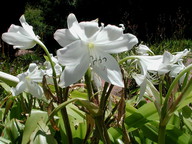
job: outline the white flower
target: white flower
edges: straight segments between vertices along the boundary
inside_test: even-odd
[[[171,71],[173,66],[179,62],[177,61],[183,60],[181,59],[189,53],[189,51],[187,50],[183,50],[185,51],[179,52],[178,51],[176,55],[173,55],[167,51],[165,51],[163,55],[149,56],[144,55],[138,56],[131,56],[134,57],[140,61],[141,65],[145,65],[145,67],[146,71],[153,72],[158,72],[159,75],[165,74]]]
[[[185,67],[182,62],[182,58],[188,54],[190,52],[187,50],[185,50],[181,52],[177,52],[176,55],[172,55],[172,54],[166,51],[165,51],[163,55],[151,56],[145,56],[147,55],[139,56],[131,56],[137,59],[136,62],[136,66],[138,63],[141,71],[141,74],[139,74],[133,73],[132,76],[140,87],[140,92],[139,101],[145,92],[147,87],[147,81],[150,82],[154,81],[155,80],[154,77],[150,77],[149,73],[147,72],[150,72],[157,76],[164,74],[169,73],[169,76],[174,77],[176,77],[178,73],[180,73]],[[180,81],[181,82],[183,81],[184,75]],[[150,81],[151,80],[153,81]]]
[[[20,22],[22,26],[23,27],[12,24],[8,30],[8,32],[2,34],[2,40],[11,45],[13,45],[13,48],[28,49],[29,49],[35,46],[38,41],[39,43],[39,37],[35,35],[33,31],[33,27],[28,24],[25,19],[24,15],[22,15],[19,20],[20,20]]]
[[[178,70],[182,68],[183,68],[184,65],[181,64],[182,58],[188,54],[189,52],[189,50],[185,49],[184,51],[178,52],[177,51],[176,55],[172,55],[172,54],[166,51],[165,53],[164,51],[162,62],[159,66],[158,73],[159,74],[161,75],[167,73],[171,71],[171,73],[173,73],[173,70],[178,72],[175,73],[178,73],[182,70],[178,71]],[[175,65],[178,68],[176,69],[175,70]],[[170,75],[174,76],[172,74]]]
[[[29,65],[29,69],[25,72],[21,74],[18,75],[18,77],[20,81],[15,88],[12,88],[11,91],[13,95],[14,96],[18,95],[23,92],[26,92],[31,94],[35,97],[40,98],[43,96],[43,89],[37,84],[40,82],[42,82],[43,74],[44,74],[42,70],[39,70],[36,64],[33,63]]]
[[[58,59],[60,64],[66,67],[61,75],[61,80],[59,84],[61,87],[65,87],[80,80],[87,70],[90,65],[95,72],[104,80],[114,85],[122,87],[124,86],[121,73],[119,66],[117,62],[109,53],[118,53],[129,50],[138,42],[137,38],[131,34],[123,34],[123,29],[112,25],[107,25],[105,28],[102,24],[99,28],[97,21],[91,21],[78,23],[78,22],[74,14],[70,14],[67,19],[68,29],[60,29],[55,32],[54,37],[57,41],[63,48],[58,50],[57,53]]]

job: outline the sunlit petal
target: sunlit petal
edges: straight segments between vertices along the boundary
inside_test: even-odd
[[[102,50],[101,49],[108,53],[118,53],[130,50],[134,47],[133,46],[137,44],[138,42],[138,40],[134,35],[130,34],[125,34],[121,37],[122,38],[108,43],[102,44],[98,44],[97,42],[96,46],[98,47],[98,49]]]
[[[12,24],[9,28],[8,31],[10,33],[14,33],[23,34],[21,35],[29,36],[29,35],[25,30],[23,27]]]
[[[81,29],[79,24],[74,14],[70,13],[72,14],[69,14],[67,21],[69,31],[70,31],[73,36],[77,39],[85,39],[85,36],[83,34],[82,29]]]
[[[68,29],[58,29],[54,34],[54,39],[63,47],[64,47],[69,44],[75,41],[76,39],[77,41],[76,37],[74,37]]]
[[[106,53],[102,53],[102,52],[98,54],[101,58],[103,60],[99,60],[99,56],[98,59],[98,61],[92,63],[93,71],[97,73],[101,78],[107,82],[111,83],[112,84],[120,87],[124,87],[124,83],[123,83],[121,71],[119,66],[116,60],[110,55]]]
[[[63,65],[63,66],[68,65],[77,65],[75,64],[80,63],[80,60],[85,56],[89,57],[88,50],[83,43],[79,40],[76,41],[70,44],[65,47],[58,50],[57,53],[59,63]],[[90,58],[86,59],[89,60],[89,59]]]
[[[90,38],[93,38],[97,33],[100,29],[97,22],[93,21],[89,21],[91,22],[83,22],[79,23],[80,26],[84,33],[84,35],[88,38],[86,39]]]
[[[29,35],[35,39],[36,39],[36,37],[33,30],[33,27],[28,24],[25,19],[24,15],[22,15],[19,20],[20,20],[20,22],[22,26],[26,31]]]
[[[32,81],[27,81],[26,85],[27,83],[27,87],[26,92],[28,92],[34,96],[34,97],[41,98],[43,95],[43,89],[36,83]]]
[[[18,83],[16,87],[11,89],[12,95],[15,96],[19,95],[20,94],[25,91],[25,90],[27,86],[25,82],[26,81],[22,81]]]
[[[80,80],[87,70],[89,65],[89,61],[87,61],[87,58],[89,57],[82,57],[81,61],[82,62],[76,65],[70,65],[66,66],[64,70],[61,75],[60,79],[59,86],[63,88],[64,87],[66,87],[78,81],[79,80]]]
[[[107,26],[103,28],[97,36],[95,41],[96,43],[100,43],[105,44],[105,43],[119,39],[123,34],[123,29],[116,26],[111,25],[107,25]]]
[[[14,48],[27,49],[29,49],[35,46],[36,44],[36,42],[32,39],[31,38],[24,35],[22,35],[18,33],[4,33],[2,36],[3,41],[4,41],[9,44],[12,45],[14,45]]]

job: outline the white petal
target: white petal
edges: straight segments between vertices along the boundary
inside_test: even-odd
[[[23,27],[12,24],[9,28],[8,31],[8,32],[12,33],[10,32],[21,34],[26,36],[30,36],[29,35]]]
[[[20,20],[20,22],[22,26],[26,31],[29,35],[35,39],[36,39],[36,37],[33,30],[33,27],[28,24],[25,19],[24,15],[22,15],[19,20]]]
[[[42,79],[44,74],[42,70],[36,70],[34,71],[27,76],[31,77],[29,78],[35,82],[42,82]]]
[[[163,59],[163,56],[162,55],[159,55],[155,56],[134,56],[134,57],[139,59],[141,64],[142,65],[143,65],[147,66],[147,70],[150,71],[158,71],[159,68],[162,63]]]
[[[140,94],[138,99],[138,103],[140,101],[146,90],[147,82],[147,80],[146,75],[138,74],[134,74],[131,76],[135,79],[136,83],[140,86]]]
[[[141,74],[132,74],[132,76],[135,80],[136,82],[139,86],[143,83],[146,78],[146,76]]]
[[[116,60],[110,55],[106,53],[102,52],[98,52],[98,54],[95,54],[98,56],[97,61],[94,60],[92,64],[93,70],[95,72],[104,80],[107,82],[120,87],[124,87],[124,83],[123,83],[121,71],[119,66]]]
[[[187,49],[183,50],[185,51],[177,52],[176,56],[175,54],[172,62],[175,63],[181,59],[183,59],[181,58],[189,54],[190,51]]]
[[[36,42],[32,39],[31,38],[24,35],[18,33],[14,33],[10,32],[11,33],[4,33],[2,36],[3,41],[4,41],[9,44],[12,45],[14,45],[14,48],[27,49],[34,47],[36,44]]]
[[[70,31],[73,36],[77,39],[85,39],[85,36],[84,36],[79,24],[74,14],[69,14],[67,21],[69,31]]]
[[[148,52],[152,53],[154,56],[154,53],[149,49],[150,48],[145,45],[141,44],[140,44],[137,49],[137,53],[141,55],[148,55]]]
[[[57,55],[59,63],[63,65],[63,66],[70,65],[75,65],[79,63],[80,63],[80,62],[82,58],[83,57],[90,54],[88,54],[88,49],[82,41],[78,40],[74,42],[61,49],[60,48],[57,52]],[[89,58],[88,59],[89,61]]]
[[[64,47],[69,44],[75,41],[76,40],[78,39],[74,37],[68,29],[58,29],[54,34],[54,39],[63,47]]]
[[[173,65],[169,74],[171,77],[176,77],[178,73],[179,73],[186,68],[185,67],[182,62],[182,65],[180,62],[179,64],[175,64]]]
[[[80,80],[87,70],[89,65],[89,57],[82,57],[82,58],[79,64],[74,65],[70,65],[66,66],[64,70],[61,75],[60,79],[59,86],[63,88],[68,86],[78,81],[79,80]]]
[[[13,96],[16,96],[25,91],[26,87],[26,83],[23,81],[22,81],[18,83],[16,87],[17,88],[12,88],[11,91]]]
[[[96,43],[101,43],[103,44],[109,41],[113,41],[118,39],[119,38],[123,35],[123,29],[116,26],[110,25],[108,25],[102,29],[98,34],[96,38],[96,42],[95,40]]]
[[[97,31],[98,33],[100,29],[97,22],[93,21],[89,21],[91,22],[83,22],[79,23],[80,26],[84,33],[85,36],[86,34],[87,39],[90,38],[90,40],[92,36],[93,38],[97,33]]]
[[[103,44],[94,44],[96,45],[98,49],[103,50],[108,53],[118,53],[122,52],[127,51],[133,48],[133,46],[137,44],[138,42],[138,40],[134,35],[130,34],[124,34],[121,38],[111,42]]]
[[[31,81],[27,81],[27,88],[26,92],[28,92],[34,96],[34,97],[41,98],[43,95],[43,89],[36,83]]]
[[[165,51],[163,55],[163,63],[166,64],[170,64],[173,58],[173,55],[167,51]]]

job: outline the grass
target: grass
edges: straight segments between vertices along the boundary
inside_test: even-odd
[[[147,44],[148,47],[156,54],[163,54],[164,51],[168,51],[172,53],[182,51],[185,49],[191,49],[192,51],[192,40],[183,39],[179,40],[169,39],[168,40],[164,40],[158,43],[151,44]]]

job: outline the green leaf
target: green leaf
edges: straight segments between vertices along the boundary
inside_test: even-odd
[[[120,128],[110,127],[108,130],[108,131],[110,138],[111,142],[116,143],[114,142],[119,143],[120,139],[122,139],[122,134],[123,136],[122,130]]]
[[[171,144],[171,143],[182,144],[188,144],[190,140],[191,135],[185,133],[180,129],[177,128],[173,125],[169,125],[168,123],[166,130],[167,137],[166,138],[166,143],[170,143]]]
[[[38,125],[33,133],[31,134],[30,139],[30,144],[57,144],[57,142],[51,133],[49,128],[41,119],[38,123]]]
[[[0,81],[0,85],[8,92],[10,92],[11,87],[5,83]]]
[[[95,104],[89,101],[90,100],[78,99],[80,100],[76,101],[76,104],[81,106],[85,107],[91,116],[95,117],[101,114],[97,113],[99,112],[99,107]]]
[[[158,136],[158,130],[157,126],[158,128],[158,123],[154,122],[150,123],[148,123],[142,126],[141,129],[143,132],[144,136],[155,142],[157,142]]]
[[[184,118],[190,118],[192,114],[192,111],[190,107],[186,105],[186,106],[182,108],[182,114]]]
[[[0,144],[11,144],[11,141],[2,137],[0,137]]]
[[[51,113],[49,116],[49,118],[47,122],[55,115],[56,115],[58,111],[59,111],[63,108],[67,106],[69,104],[78,100],[80,99],[75,98],[73,99],[71,99],[65,102],[64,102],[56,107]]]
[[[128,128],[128,131],[132,131],[135,130],[135,129],[140,127],[149,122],[152,121],[158,120],[159,118],[157,111],[154,105],[154,103],[146,103],[135,112],[129,116],[125,118],[125,122]]]
[[[17,119],[11,119],[10,121],[8,117],[6,124],[5,122],[5,127],[3,131],[3,137],[9,140],[13,143],[17,141],[15,140],[18,140],[21,135],[22,135],[21,132],[22,131],[24,126],[18,121],[15,120]]]
[[[70,97],[73,98],[80,98],[87,99],[88,98],[87,94],[84,90],[84,88],[82,92],[80,88],[79,90],[74,90],[70,93]]]
[[[38,126],[39,128],[39,122],[41,121],[46,122],[48,118],[48,116],[47,112],[42,111],[38,110],[32,110],[31,114],[27,119],[24,130],[22,140],[22,144],[27,144],[30,140],[30,138],[32,134],[36,129]]]
[[[182,98],[179,104],[178,109],[178,110],[182,108],[192,102],[192,78],[191,78],[186,87],[182,92],[180,95],[182,95]]]

